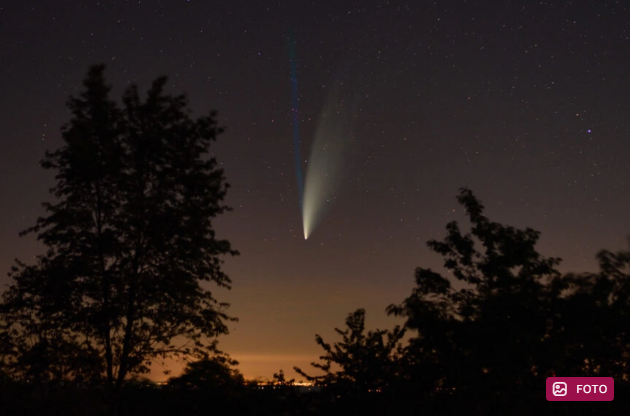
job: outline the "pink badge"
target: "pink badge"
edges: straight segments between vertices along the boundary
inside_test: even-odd
[[[546,381],[546,397],[548,401],[612,401],[614,398],[614,381],[612,377],[549,377]]]

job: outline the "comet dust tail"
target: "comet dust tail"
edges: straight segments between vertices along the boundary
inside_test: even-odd
[[[340,181],[343,164],[344,154],[350,142],[351,133],[350,120],[350,110],[346,102],[341,98],[337,87],[334,87],[329,95],[320,115],[311,148],[310,157],[307,162],[302,211],[304,235],[306,240],[311,235],[317,226],[335,198],[335,192]]]

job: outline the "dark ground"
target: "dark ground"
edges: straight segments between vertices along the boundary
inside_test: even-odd
[[[550,415],[558,416],[609,415],[621,415],[630,413],[629,388],[617,385],[614,402],[546,402],[543,387],[540,394],[525,395],[498,403],[492,396],[467,398],[457,397],[445,397],[428,400],[418,397],[399,397],[395,394],[371,394],[360,397],[336,397],[325,391],[318,393],[299,393],[291,387],[263,390],[251,387],[244,387],[228,391],[224,390],[179,389],[144,386],[128,388],[124,391],[119,416],[149,415],[153,416],[240,415],[426,415]],[[71,387],[59,387],[51,389],[35,389],[30,386],[6,385],[1,390],[2,415],[60,415],[77,416],[92,415],[97,416],[106,414],[103,390]]]

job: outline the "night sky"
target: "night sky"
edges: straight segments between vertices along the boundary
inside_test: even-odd
[[[334,342],[333,327],[342,327],[347,314],[363,306],[367,311],[367,327],[389,328],[401,321],[386,316],[384,308],[410,295],[416,265],[441,270],[441,258],[426,247],[426,240],[443,238],[447,221],[464,218],[455,198],[460,187],[467,186],[481,199],[491,220],[541,231],[540,253],[563,258],[562,271],[596,271],[595,252],[627,248],[626,237],[630,232],[629,154],[630,114],[630,16],[627,1],[317,1],[21,1],[0,4],[0,284],[10,283],[5,273],[16,257],[28,262],[45,250],[32,235],[20,238],[17,233],[33,225],[53,183],[53,173],[37,167],[46,150],[61,146],[60,127],[70,119],[64,104],[69,94],[77,94],[89,65],[103,62],[116,100],[128,84],[136,81],[144,91],[157,76],[169,75],[169,93],[187,93],[195,115],[217,109],[219,122],[227,128],[213,149],[232,187],[226,202],[235,209],[215,222],[219,237],[228,239],[242,255],[226,259],[225,269],[233,280],[233,291],[217,290],[217,299],[232,302],[231,313],[240,319],[220,341],[220,347],[242,363],[238,366],[246,377],[268,377],[281,368],[290,376],[294,365],[305,367],[322,352],[313,339],[317,333]],[[343,107],[335,122],[346,143],[331,196],[322,203],[328,209],[309,239],[304,240],[295,162],[292,61],[297,81],[297,117],[304,170],[327,101]],[[154,380],[166,378],[156,369]],[[182,367],[171,363],[174,374]]]

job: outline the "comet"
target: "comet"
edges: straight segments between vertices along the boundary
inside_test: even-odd
[[[305,241],[309,238],[335,199],[335,192],[340,181],[344,155],[351,137],[350,120],[350,108],[342,98],[340,93],[343,82],[337,82],[330,92],[322,108],[316,127],[309,158],[307,162],[306,176],[303,175],[301,152],[298,105],[299,101],[298,89],[296,41],[292,29],[287,36],[288,44],[292,98],[292,105],[293,143],[297,185],[300,208],[302,212],[303,232]]]
[[[310,237],[336,198],[336,191],[341,179],[344,157],[351,139],[351,112],[350,107],[341,97],[340,89],[343,84],[339,82],[331,91],[321,111],[316,128],[307,164],[303,198],[302,213],[304,235],[305,241]]]

